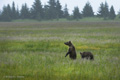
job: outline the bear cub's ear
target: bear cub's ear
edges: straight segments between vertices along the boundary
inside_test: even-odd
[[[71,44],[71,41],[68,42]]]
[[[81,55],[84,53],[80,52]]]

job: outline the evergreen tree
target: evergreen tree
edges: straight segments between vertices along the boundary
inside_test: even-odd
[[[48,4],[49,8],[49,19],[56,19],[57,18],[56,11],[56,1],[54,0],[49,0]]]
[[[119,10],[117,16],[118,14],[119,19],[120,17],[120,10]]]
[[[19,19],[20,18],[20,14],[19,9],[17,6],[16,14],[16,18]]]
[[[69,14],[67,6],[67,5],[66,3],[63,13],[64,18],[68,18],[67,19],[69,18]]]
[[[109,10],[107,2],[104,3],[106,4],[101,3],[100,6],[98,13],[99,18],[100,17],[103,17],[104,19],[108,19],[109,15]]]
[[[48,5],[44,5],[44,19],[47,19],[45,20],[49,19],[49,6]]]
[[[4,5],[3,10],[1,14],[1,21],[11,21],[11,17],[9,12],[10,10],[9,4],[7,7],[5,6]]]
[[[89,2],[87,2],[83,9],[83,16],[86,17],[90,17],[94,16],[94,13],[92,7]]]
[[[120,9],[118,12],[118,15],[120,15]]]
[[[28,8],[26,3],[23,5],[22,5],[20,17],[23,19],[27,19],[31,17],[30,16],[29,8]]]
[[[2,12],[1,11],[0,9],[0,16]]]
[[[110,19],[115,19],[116,16],[115,13],[113,6],[111,6],[109,16]]]
[[[17,18],[16,14],[15,3],[13,1],[12,6],[12,19],[16,19]]]
[[[31,15],[32,19],[42,20],[43,18],[43,9],[41,3],[41,1],[39,0],[35,0],[34,4],[32,6],[31,11]]]
[[[81,18],[81,13],[80,15],[79,8],[77,7],[75,7],[73,11],[73,18],[77,20]]]
[[[1,20],[1,13],[2,13],[0,9],[0,22]]]
[[[60,4],[59,0],[57,0],[56,5],[56,15],[57,19],[62,18],[63,17],[63,13],[61,4]]]
[[[104,9],[105,5],[102,3],[101,3],[99,8],[98,15],[97,13],[98,17],[104,17]]]
[[[107,2],[105,2],[104,13],[105,11],[104,15],[104,19],[107,19],[109,16],[109,8]]]
[[[7,8],[8,14],[11,19],[12,17],[12,11],[10,5],[8,3]]]

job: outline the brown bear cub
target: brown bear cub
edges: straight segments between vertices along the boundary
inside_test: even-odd
[[[68,46],[69,46],[69,49],[65,56],[66,57],[69,53],[69,57],[72,59],[76,59],[76,51],[74,45],[70,42],[72,41],[68,41],[68,42],[63,43]]]
[[[81,57],[84,58],[92,60],[94,60],[94,57],[92,53],[90,52],[84,52],[82,53],[80,52]]]

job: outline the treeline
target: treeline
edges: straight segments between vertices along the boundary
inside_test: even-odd
[[[8,3],[8,5],[3,7],[2,11],[0,13],[0,21],[9,21],[17,19],[33,19],[41,21],[42,20],[52,20],[54,19],[59,20],[61,18],[65,18],[69,20],[73,20],[73,19],[77,20],[85,17],[100,17],[106,19],[104,20],[109,19],[115,19],[116,15],[114,9],[113,5],[112,7],[111,5],[110,10],[108,5],[107,2],[103,3],[101,3],[98,11],[98,14],[95,15],[93,11],[93,9],[89,2],[86,3],[82,11],[80,11],[78,7],[74,7],[73,13],[71,14],[69,13],[69,9],[68,9],[66,4],[63,9],[62,4],[61,6],[61,2],[60,4],[59,0],[49,0],[47,5],[42,5],[41,1],[39,0],[35,0],[31,8],[28,8],[27,4],[26,3],[22,5],[21,9],[19,11],[18,6],[16,9],[15,4],[13,1],[12,5],[11,7]]]

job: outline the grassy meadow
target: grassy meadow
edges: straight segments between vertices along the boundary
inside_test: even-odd
[[[120,22],[115,22],[110,21],[106,22],[83,22],[75,21],[71,22],[67,21],[65,22],[61,22],[57,21],[59,22],[1,22],[0,25],[0,79],[3,80],[10,80],[8,79],[15,80],[120,80]],[[68,47],[63,43],[67,41],[72,41],[76,49],[77,55],[77,59],[75,60],[71,60],[68,55],[65,59],[65,55],[68,49]],[[94,61],[86,60],[81,59],[81,57],[79,53],[85,51],[89,51],[93,53],[95,58]]]

